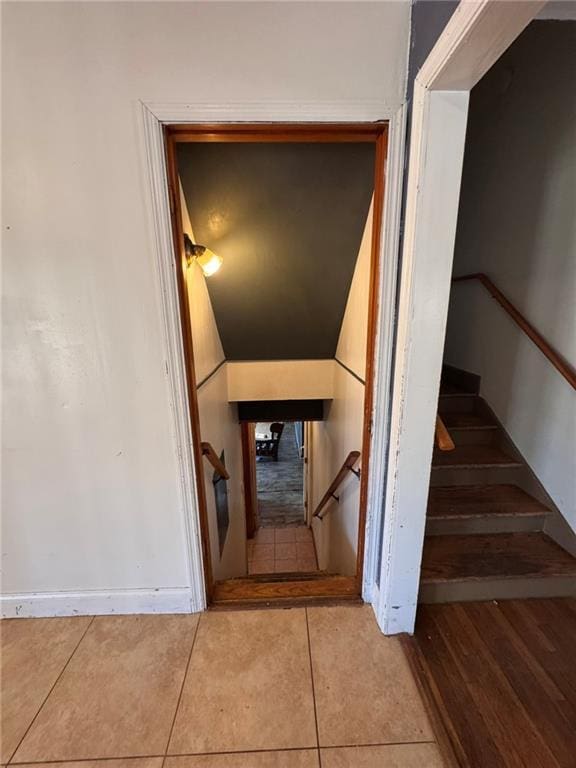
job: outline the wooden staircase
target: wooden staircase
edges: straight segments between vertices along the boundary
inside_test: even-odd
[[[434,448],[419,601],[425,603],[514,598],[576,596],[576,558],[545,533],[551,517],[560,515],[547,495],[483,399],[477,395],[459,392],[452,386],[439,398],[439,414],[455,444],[454,450],[444,451]],[[576,553],[576,537],[562,542]]]

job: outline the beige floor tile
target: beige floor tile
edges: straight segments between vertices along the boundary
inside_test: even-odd
[[[274,543],[275,537],[275,528],[259,528],[256,532],[254,538],[254,542],[260,544],[269,544]]]
[[[250,575],[253,575],[269,573],[274,573],[275,565],[274,559],[270,559],[268,560],[263,560],[253,561],[249,563],[248,571]]]
[[[15,755],[17,762],[58,761],[161,754],[166,747],[198,618],[192,615],[170,616],[141,615],[96,617],[69,664]]]
[[[162,768],[163,757],[156,757],[140,758],[131,758],[100,760],[72,761],[66,762],[56,762],[47,764],[43,763],[29,763],[19,764],[17,768]]]
[[[275,539],[276,543],[292,543],[296,541],[296,528],[277,528],[275,531]]]
[[[376,746],[330,748],[321,750],[322,768],[443,768],[444,764],[439,750],[436,744],[428,743],[424,744],[411,744]]]
[[[298,561],[294,558],[275,560],[275,572],[278,573],[296,572],[298,569]]]
[[[317,746],[305,614],[304,609],[210,613],[202,615],[181,702],[178,711],[169,750],[170,754],[303,748]]]
[[[357,607],[333,607],[308,609],[316,704],[320,746],[379,744],[402,742],[433,741],[434,737],[414,680],[398,639],[383,636],[378,628],[370,606]]]
[[[297,551],[297,555],[298,559],[308,559],[315,558],[316,555],[313,542],[311,541],[307,542],[297,542],[296,545]]]
[[[300,559],[297,561],[298,565],[297,570],[301,572],[312,571],[317,570],[318,567],[315,558],[308,558],[304,559]]]
[[[312,750],[300,750],[265,752],[242,753],[218,755],[209,755],[178,757],[167,757],[164,768],[318,768],[319,764],[317,750]]]
[[[296,558],[296,544],[293,542],[285,542],[279,543],[277,542],[275,546],[275,559],[281,559]]]
[[[295,535],[295,542],[307,542],[312,541],[312,531],[308,527],[302,526],[294,529]]]
[[[0,729],[1,733],[0,763],[7,763],[74,650],[91,621],[91,617],[73,617],[71,618],[17,619],[3,620],[0,625],[0,677],[2,684]]]
[[[252,556],[252,561],[258,561],[269,560],[274,558],[274,544],[255,544],[253,549]]]

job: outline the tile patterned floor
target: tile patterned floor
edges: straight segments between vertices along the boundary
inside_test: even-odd
[[[263,527],[258,529],[253,539],[248,541],[248,575],[271,573],[304,572],[314,571],[318,569],[312,533],[310,529],[305,526],[296,527]]]
[[[62,768],[377,768],[441,768],[443,763],[418,692],[398,640],[380,635],[369,606],[251,611],[208,612],[197,616],[121,616],[3,621],[1,625],[2,733],[1,764],[38,766],[45,763]]]

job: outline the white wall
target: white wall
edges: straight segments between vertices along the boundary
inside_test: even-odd
[[[241,436],[236,407],[228,403],[228,384],[224,354],[204,274],[197,264],[191,263],[186,270],[186,283],[188,292],[194,353],[195,380],[198,387],[197,391],[201,441],[210,442],[219,457],[224,450],[224,461],[230,477],[227,482],[229,525],[222,552],[220,553],[212,464],[203,459],[203,470],[213,578],[218,580],[247,574],[245,517]],[[180,203],[183,231],[195,242],[194,234],[183,192],[180,185]]]
[[[227,362],[228,388],[228,396],[230,401],[285,400],[294,399],[328,399],[333,397],[334,387],[335,364],[333,360],[280,360],[274,361]]]
[[[335,357],[342,365],[335,362],[333,400],[325,406],[325,421],[312,423],[312,461],[312,510],[316,507],[351,450],[362,451],[363,415],[365,388],[363,382],[365,375],[372,225],[372,205],[367,218],[344,315]],[[337,493],[338,502],[331,502],[328,511],[322,520],[314,518],[313,529],[320,568],[339,574],[353,575],[356,570],[360,491],[360,481],[350,472]]]
[[[573,366],[576,362],[576,221],[573,210],[576,197],[576,99],[566,97],[576,91],[576,76],[573,64],[574,22],[535,22],[529,27],[475,89],[471,101],[455,255],[454,274],[485,272],[535,327]],[[481,392],[505,426],[509,434],[572,528],[576,530],[576,393],[479,284],[455,284],[452,289],[445,353],[445,362],[482,375]]]
[[[213,576],[215,580],[219,580],[246,575],[247,571],[246,548],[246,535],[241,441],[236,406],[227,403],[227,387],[225,370],[223,366],[198,390],[198,401],[202,441],[210,442],[219,456],[224,449],[225,465],[231,478],[227,481],[229,524],[222,555],[219,550],[215,497],[213,483],[214,470],[208,461],[203,461]]]
[[[109,610],[134,608],[133,591],[153,596],[157,611],[165,607],[162,590],[183,589],[189,585],[183,511],[168,382],[161,305],[140,128],[140,101],[225,103],[373,101],[385,108],[397,108],[404,99],[410,10],[408,3],[236,3],[148,2],[142,3],[3,3],[3,201],[4,309],[3,592],[13,594],[12,604],[32,595],[26,611],[34,612],[34,594],[74,591],[75,610],[86,610],[86,590],[102,590],[110,599]]]

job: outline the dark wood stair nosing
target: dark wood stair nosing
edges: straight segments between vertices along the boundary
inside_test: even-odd
[[[457,463],[435,464],[431,466],[432,471],[450,469],[474,469],[497,468],[520,468],[524,466],[523,462],[512,459],[510,461],[504,462],[491,462]]]
[[[566,573],[552,573],[531,572],[520,574],[513,574],[499,573],[481,576],[470,575],[466,576],[436,577],[424,577],[420,580],[421,585],[434,584],[441,584],[478,583],[484,583],[503,580],[507,581],[533,579],[540,579],[544,580],[553,579],[561,579],[574,578],[576,583],[576,570],[574,574]]]
[[[436,515],[427,515],[427,521],[467,520],[475,519],[514,518],[541,517],[547,517],[552,514],[551,510],[544,508],[541,510],[499,510],[478,512],[460,513],[444,513]]]

